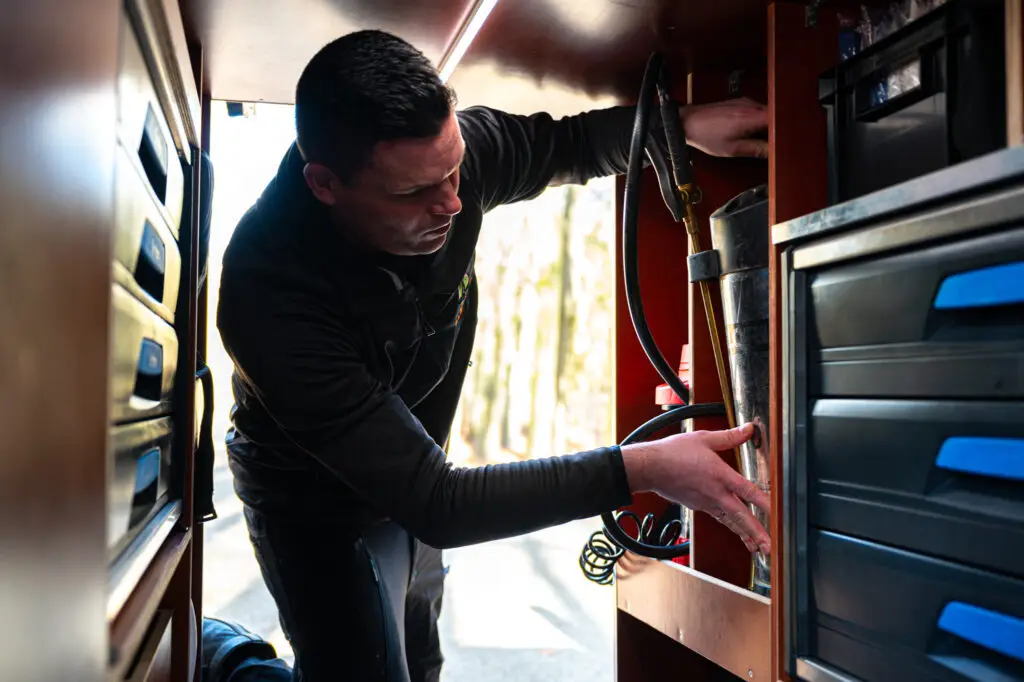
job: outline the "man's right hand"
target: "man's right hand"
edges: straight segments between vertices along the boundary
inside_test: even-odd
[[[770,537],[746,505],[752,504],[769,514],[771,501],[763,491],[729,466],[717,453],[731,450],[750,439],[755,431],[751,423],[730,430],[714,431],[699,431],[674,435],[660,440],[622,446],[622,452],[632,492],[654,492],[665,498],[691,509],[707,513],[737,534],[751,552],[759,550],[770,555]]]

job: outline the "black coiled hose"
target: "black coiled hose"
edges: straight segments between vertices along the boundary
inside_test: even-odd
[[[682,522],[679,518],[656,519],[654,514],[649,513],[641,520],[635,512],[623,511],[615,514],[607,513],[601,515],[604,528],[592,534],[580,555],[579,566],[589,580],[602,585],[610,585],[613,579],[615,563],[627,549],[635,553],[659,559],[669,559],[688,554],[690,547],[689,540],[677,544],[682,530]],[[723,416],[726,410],[720,402],[676,407],[646,422],[627,436],[620,445],[626,445],[642,441],[662,429],[672,424],[698,417]],[[622,520],[631,520],[637,529],[636,538],[630,536],[622,527]]]
[[[722,403],[687,405],[688,390],[656,345],[644,314],[639,282],[638,231],[640,186],[646,142],[650,125],[650,113],[655,94],[659,89],[663,115],[675,116],[674,108],[668,105],[667,89],[663,84],[663,57],[655,52],[649,59],[643,76],[630,148],[623,201],[623,252],[624,284],[630,317],[639,341],[647,357],[663,380],[673,389],[684,404],[648,421],[629,434],[620,445],[626,445],[644,440],[666,426],[698,417],[725,416],[725,407]],[[579,564],[585,576],[597,584],[608,585],[613,581],[615,563],[626,550],[648,557],[664,560],[687,555],[690,551],[690,541],[678,542],[683,525],[679,519],[663,519],[657,524],[654,514],[647,514],[642,521],[634,512],[624,511],[614,514],[610,512],[602,514],[603,529],[592,534],[580,555]],[[676,119],[663,126],[671,149],[680,150],[683,143]],[[624,520],[631,520],[637,531],[636,537],[629,535],[619,523]]]
[[[623,199],[623,251],[624,285],[630,317],[639,341],[649,360],[662,378],[685,404],[688,398],[688,391],[680,378],[658,348],[645,318],[640,292],[638,246],[638,226],[640,199],[640,188],[646,143],[650,126],[650,114],[659,80],[663,78],[663,57],[655,52],[649,59],[645,70],[638,100],[629,156]],[[665,126],[666,136],[671,136],[674,127]]]

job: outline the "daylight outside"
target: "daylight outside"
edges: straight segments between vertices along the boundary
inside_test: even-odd
[[[459,466],[476,466],[561,454],[607,444],[612,440],[614,293],[614,182],[610,177],[581,186],[551,188],[535,200],[498,208],[486,216],[476,256],[481,310],[475,348],[449,450],[450,461]],[[444,552],[448,571],[441,622],[442,644],[446,660],[441,682],[479,682],[488,680],[609,682],[613,679],[614,589],[588,582],[578,567],[579,552],[600,521],[592,518],[519,537]],[[229,424],[231,366],[214,325],[221,258],[238,219],[260,194],[295,135],[292,106],[259,104],[246,107],[246,116],[230,117],[224,102],[213,102],[211,157],[215,172],[210,263],[208,360],[216,386],[214,433],[217,449],[215,501],[218,518],[205,526],[204,615],[234,620],[271,641],[284,659],[293,660],[273,603],[261,579],[226,462],[222,438]]]

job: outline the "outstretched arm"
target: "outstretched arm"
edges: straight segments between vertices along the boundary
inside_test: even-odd
[[[625,173],[627,166],[636,108],[624,106],[595,110],[556,120],[545,112],[522,117],[485,107],[471,107],[458,114],[467,149],[464,181],[472,183],[480,195],[485,211],[500,205],[537,197],[546,187],[569,183],[583,184],[593,178]],[[711,156],[767,157],[767,142],[756,137],[767,129],[767,111],[764,106],[748,99],[735,99],[711,104],[679,107],[680,118],[687,144]],[[664,134],[656,115],[651,122],[647,147],[653,154],[664,147]]]
[[[748,547],[767,546],[768,538],[743,503],[769,508],[767,497],[715,454],[715,450],[726,450],[751,437],[750,427],[727,432],[687,434],[621,448],[612,446],[569,455],[475,468],[454,467],[400,398],[369,372],[361,354],[358,340],[341,320],[296,297],[286,306],[265,306],[264,283],[248,281],[244,292],[237,290],[239,284],[226,279],[220,297],[230,297],[234,305],[222,307],[218,322],[227,349],[249,388],[290,441],[426,544],[446,548],[512,536],[609,511],[630,504],[632,493],[653,490],[694,509],[707,511],[738,533]],[[259,343],[245,342],[258,336]]]

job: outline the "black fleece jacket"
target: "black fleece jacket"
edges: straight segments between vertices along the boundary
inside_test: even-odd
[[[619,106],[555,120],[550,115],[517,116],[478,106],[457,113],[466,147],[459,192],[463,206],[441,251],[416,262],[424,266],[415,277],[389,259],[373,260],[348,249],[301,178],[303,163],[295,144],[287,152],[274,179],[238,225],[224,257],[217,324],[235,368],[232,381],[235,403],[228,440],[236,490],[244,503],[261,512],[310,519],[335,515],[359,526],[389,517],[428,545],[451,547],[511,536],[612,510],[632,501],[619,447],[603,447],[569,456],[475,468],[454,468],[413,411],[447,375],[474,275],[474,254],[483,215],[493,207],[536,197],[547,187],[625,172],[636,109]],[[665,147],[659,142],[647,147],[652,157]],[[649,140],[662,133],[653,124]]]

